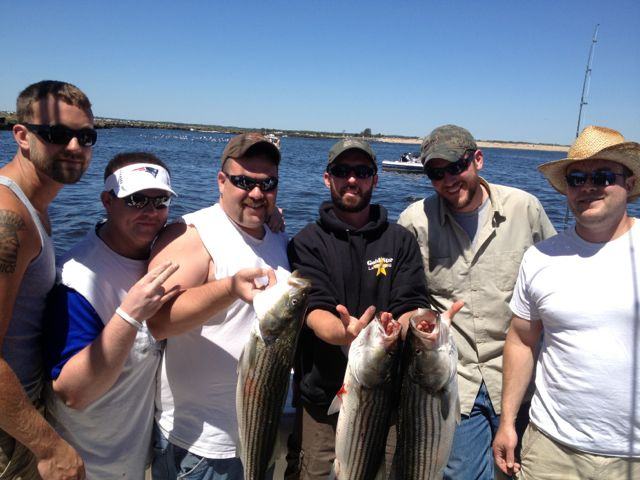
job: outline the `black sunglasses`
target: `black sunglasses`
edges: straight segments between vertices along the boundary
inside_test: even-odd
[[[339,178],[346,178],[350,177],[352,173],[359,179],[366,179],[372,177],[376,172],[376,170],[370,166],[362,165],[351,166],[346,164],[335,164],[328,167],[327,170],[332,176]]]
[[[256,186],[263,192],[270,192],[276,189],[278,185],[278,177],[272,176],[262,180],[257,179],[243,175],[230,175],[223,171],[224,174],[234,186],[246,191],[252,191]]]
[[[442,167],[432,167],[427,164],[424,168],[424,170],[429,179],[438,181],[443,179],[445,175],[445,172],[451,175],[458,175],[467,170],[474,157],[475,150],[467,150],[464,157],[455,162],[452,162],[446,166]]]
[[[146,207],[150,203],[153,205],[154,209],[162,209],[170,207],[172,196],[170,195],[164,195],[153,197],[137,192],[122,198],[124,201],[126,206],[131,208],[142,209]],[[110,195],[115,196],[112,190]]]
[[[565,178],[569,187],[576,188],[583,186],[590,180],[592,185],[600,187],[612,185],[616,183],[616,178],[619,176],[626,178],[625,174],[618,173],[608,170],[598,170],[590,173],[586,172],[575,171],[567,174]]]
[[[91,128],[85,128],[76,130],[63,125],[48,125],[24,124],[27,129],[41,137],[47,143],[58,145],[67,145],[73,138],[77,138],[78,142],[81,146],[92,146],[96,143],[97,137],[97,133],[95,129]]]

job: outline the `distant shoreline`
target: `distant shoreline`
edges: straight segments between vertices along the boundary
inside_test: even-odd
[[[515,149],[541,151],[555,151],[564,152],[568,151],[569,147],[561,145],[540,144],[532,143],[515,142],[489,141],[477,141],[477,145],[481,148]],[[420,145],[422,140],[420,138],[392,137],[382,136],[384,137],[372,137],[371,140],[386,143],[396,143],[416,145]]]
[[[289,136],[313,138],[343,138],[345,134],[326,132],[296,131],[289,130],[285,131],[272,129],[250,129],[234,127],[216,126],[210,126],[198,124],[186,124],[167,122],[162,122],[127,120],[95,117],[95,128],[137,128],[160,129],[172,129],[233,134],[242,133],[248,131],[260,131],[264,134],[272,133],[278,136]],[[480,148],[491,148],[514,149],[548,151],[568,151],[568,146],[530,143],[494,141],[477,141]],[[410,144],[419,145],[422,138],[414,137],[386,136],[378,136],[364,137],[367,141],[389,143]],[[15,112],[0,112],[0,130],[10,130],[16,121]],[[359,134],[349,133],[348,136],[360,136]]]

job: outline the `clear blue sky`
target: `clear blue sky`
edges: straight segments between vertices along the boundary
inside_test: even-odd
[[[90,96],[97,116],[261,128],[359,132],[369,127],[375,133],[421,136],[440,124],[454,123],[467,127],[476,138],[570,144],[575,136],[582,83],[594,26],[600,24],[589,94],[582,125],[597,124],[617,128],[630,140],[640,141],[640,0],[437,1],[418,0],[354,1],[342,0],[248,1],[142,0],[74,1],[0,0],[0,110],[14,110],[17,93],[30,83],[44,79],[61,79],[76,84]]]

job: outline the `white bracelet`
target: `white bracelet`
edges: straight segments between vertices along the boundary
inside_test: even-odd
[[[115,312],[118,315],[124,320],[139,331],[142,327],[142,323],[138,321],[125,312],[119,307],[118,307]]]

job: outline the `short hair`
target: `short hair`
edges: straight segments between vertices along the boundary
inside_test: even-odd
[[[41,100],[46,99],[49,95],[70,105],[78,107],[82,109],[93,117],[91,108],[91,104],[86,94],[77,87],[69,83],[58,81],[48,80],[44,80],[28,86],[19,94],[16,104],[16,114],[18,123],[27,123],[34,118],[33,104]]]
[[[169,167],[161,160],[153,154],[148,152],[126,152],[115,155],[109,162],[105,168],[103,181],[105,181],[112,174],[119,169],[125,166],[137,163],[147,163],[162,166],[170,175],[171,173]]]

